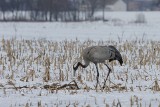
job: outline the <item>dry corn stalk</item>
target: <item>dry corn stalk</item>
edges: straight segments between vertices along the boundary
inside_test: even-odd
[[[50,79],[50,60],[47,54],[45,61],[45,73],[43,79],[45,82],[49,81]]]

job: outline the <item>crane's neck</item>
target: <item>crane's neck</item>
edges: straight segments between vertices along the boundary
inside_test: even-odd
[[[78,62],[74,64],[73,67],[74,71],[74,75],[75,77],[75,73],[79,66],[83,67],[81,68],[85,68],[90,64],[88,63],[83,64],[80,62]]]
[[[82,68],[85,68],[89,65],[84,64],[84,66],[81,62],[77,62],[79,63],[76,63],[73,65],[73,69],[76,71],[80,65]]]

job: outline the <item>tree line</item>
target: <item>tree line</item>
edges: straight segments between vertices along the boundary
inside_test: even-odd
[[[104,17],[105,5],[114,2],[118,0],[0,0],[0,20],[3,21],[75,21],[92,20],[94,15],[95,11],[99,10],[103,10],[102,18],[104,21]]]

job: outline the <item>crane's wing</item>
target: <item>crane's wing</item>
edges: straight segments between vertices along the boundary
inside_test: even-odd
[[[114,57],[114,53],[110,53],[112,52],[108,50],[108,47],[104,46],[92,46],[94,47],[90,47],[85,50],[86,52],[85,51],[84,57],[91,61],[91,62],[96,63],[102,62],[102,63],[106,61],[104,60],[108,60],[111,58],[109,57]]]

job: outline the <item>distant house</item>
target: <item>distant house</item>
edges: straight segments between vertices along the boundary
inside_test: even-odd
[[[114,4],[110,5],[106,5],[105,9],[106,7],[106,10],[111,11],[126,11],[127,9],[127,4],[122,0],[117,0]]]
[[[154,1],[152,0],[126,0],[127,6],[128,4],[127,9],[129,11],[142,11],[153,10],[154,6]]]

